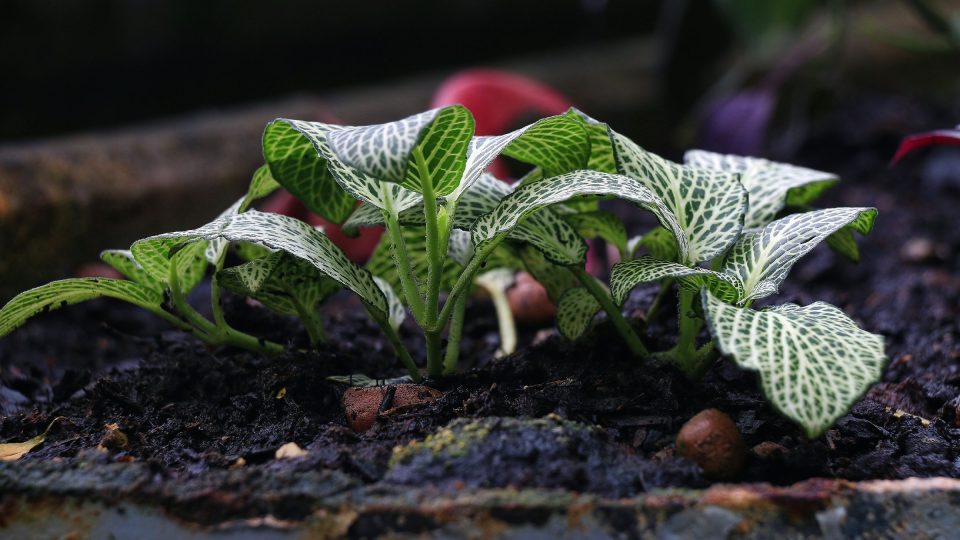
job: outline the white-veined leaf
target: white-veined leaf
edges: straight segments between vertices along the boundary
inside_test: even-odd
[[[327,167],[327,159],[318,147],[322,147],[327,151],[324,133],[341,127],[317,122],[277,119],[266,126],[262,141],[264,156],[274,179],[313,212],[335,223],[340,223],[349,216],[355,205],[355,198],[341,188]]]
[[[456,189],[462,178],[466,164],[467,149],[474,132],[474,119],[470,112],[460,104],[439,110],[434,120],[421,132],[421,137],[416,146],[421,150],[430,176],[434,191],[437,196],[446,196]],[[418,170],[411,157],[408,166],[403,186],[419,193],[423,192]]]
[[[330,157],[355,170],[378,180],[399,184],[405,182],[411,152],[420,140],[424,132],[444,109],[438,108],[419,113],[402,119],[386,123],[366,126],[345,126],[338,129],[325,131],[328,147],[335,155]]]
[[[302,316],[301,309],[310,312],[316,309],[317,305],[341,287],[336,281],[328,277],[310,263],[281,251],[277,251],[240,265],[225,269],[218,273],[218,283],[228,290],[254,298],[273,311],[290,316]]]
[[[382,278],[401,294],[403,290],[397,270],[390,235],[384,234],[366,264],[367,270],[374,275]],[[412,273],[417,283],[426,283],[429,270],[429,260],[423,228],[401,227],[401,234],[407,249],[408,258],[412,267]],[[462,269],[453,258],[445,257],[440,282],[440,290],[449,291],[462,271]]]
[[[738,277],[744,288],[744,295],[740,300],[744,303],[776,293],[794,263],[827,237],[844,227],[849,227],[863,234],[868,234],[872,228],[877,212],[874,208],[832,208],[790,215],[772,222],[759,230],[746,231],[730,249],[724,261],[723,272]]]
[[[507,234],[534,243],[533,241],[520,235],[517,227],[527,216],[548,206],[584,195],[613,196],[622,198],[653,212],[664,226],[678,228],[672,214],[655,194],[637,182],[627,177],[594,171],[576,171],[541,180],[535,183],[519,187],[502,200],[494,210],[480,218],[473,226],[474,244],[478,249],[485,243]],[[586,244],[572,228],[573,236],[563,229],[545,230],[541,239],[550,241],[534,244],[553,262],[564,265],[582,264],[586,254]]]
[[[632,289],[642,283],[657,282],[667,278],[677,279],[681,285],[695,291],[706,287],[723,300],[730,303],[737,303],[743,295],[743,289],[739,279],[734,276],[698,267],[690,267],[672,262],[659,260],[649,255],[644,255],[636,259],[619,263],[613,266],[610,281],[614,301],[620,306],[624,303]]]
[[[130,281],[104,278],[75,278],[51,282],[24,292],[16,296],[0,309],[0,336],[4,336],[20,326],[29,318],[39,313],[51,311],[72,304],[99,297],[108,297],[122,300],[153,312],[162,309],[163,295],[158,291]]]
[[[369,203],[381,209],[390,208],[397,213],[422,201],[422,195],[394,183],[384,181],[340,161],[328,144],[327,135],[348,128],[326,124],[286,119],[278,119],[268,125],[264,135],[264,152],[274,177],[310,209],[336,223],[342,222],[351,212],[356,202],[350,198]],[[283,155],[282,148],[293,147],[290,167],[296,171],[304,170],[297,176],[280,173],[281,167],[275,167],[271,160],[275,153],[268,152],[268,148],[280,147],[276,155]],[[314,150],[313,156],[302,149],[305,140]],[[335,182],[331,184],[320,170],[329,172]],[[299,179],[300,183],[292,182],[291,178]],[[281,160],[283,167],[288,164]]]
[[[712,333],[721,352],[732,357],[739,366],[759,372],[763,390],[768,400],[783,414],[801,425],[809,437],[818,436],[851,407],[881,375],[886,362],[882,337],[862,330],[838,308],[822,302],[803,307],[793,304],[787,304],[759,311],[728,305],[704,291],[703,298],[704,311]]]
[[[180,290],[185,294],[193,289],[204,277],[208,262],[206,255],[207,241],[196,242],[184,247],[182,242],[170,239],[164,239],[150,242],[138,241],[133,244],[130,251],[136,261],[150,277],[159,282],[169,286],[170,267],[175,264]]]
[[[163,283],[159,282],[149,275],[135,259],[131,251],[127,250],[106,250],[100,253],[101,260],[108,264],[127,278],[132,281],[148,288],[162,294],[164,287]]]
[[[804,206],[816,199],[823,191],[839,181],[838,177],[834,174],[759,158],[715,153],[702,150],[689,150],[684,157],[685,163],[690,166],[703,169],[740,173],[742,183],[749,193],[749,205],[744,224],[747,229],[761,227],[772,221],[785,206]]]
[[[590,239],[599,237],[616,247],[622,256],[626,254],[627,246],[627,232],[622,222],[612,213],[600,210],[565,215],[564,219],[574,227],[582,237]]]
[[[747,191],[740,182],[739,174],[686,167],[672,162],[645,150],[629,139],[611,130],[611,134],[619,171],[641,183],[656,194],[673,214],[680,230],[666,227],[676,234],[682,263],[690,265],[709,260],[724,253],[737,238],[742,230],[747,207]]]
[[[568,290],[558,299],[556,317],[558,329],[563,336],[572,340],[580,338],[587,330],[596,314],[602,309],[595,297],[582,287],[575,287]]]
[[[268,165],[262,165],[255,172],[249,185],[248,190],[239,207],[238,212],[246,211],[252,203],[269,195],[281,187],[272,174]]]
[[[630,257],[635,257],[639,248],[645,248],[650,255],[657,259],[664,261],[677,262],[679,259],[679,249],[675,235],[665,228],[659,226],[652,229],[642,236],[631,238],[628,242],[628,253]]]
[[[375,309],[388,314],[387,301],[369,272],[351,262],[341,250],[328,238],[309,224],[287,216],[250,210],[244,213],[222,218],[194,230],[158,235],[135,243],[133,249],[135,256],[138,249],[159,244],[181,244],[198,239],[222,238],[231,242],[249,242],[275,250],[283,251],[308,262],[325,274],[357,294]]]
[[[475,254],[471,233],[460,229],[452,229],[448,245],[448,254],[456,263],[462,267],[466,267]]]
[[[399,329],[406,317],[406,310],[400,298],[391,285],[384,279],[374,275],[373,279],[386,298],[389,309],[388,314],[388,321],[391,327],[395,330]]]

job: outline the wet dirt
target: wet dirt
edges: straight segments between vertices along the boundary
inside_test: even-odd
[[[813,129],[785,160],[840,173],[844,181],[825,195],[820,206],[875,206],[881,211],[873,234],[861,240],[862,262],[854,265],[822,246],[797,265],[773,303],[831,301],[869,330],[885,336],[890,363],[881,381],[822,437],[808,441],[798,427],[776,414],[760,395],[756,377],[723,359],[698,382],[690,382],[670,367],[637,363],[603,320],[577,344],[525,328],[519,353],[495,360],[496,326],[491,306],[479,303],[468,321],[463,347],[464,374],[430,383],[445,394],[432,402],[379,415],[370,431],[354,433],[339,404],[346,386],[326,377],[360,372],[375,378],[403,375],[386,342],[350,297],[338,297],[324,310],[331,343],[305,353],[302,328],[235,298],[228,301],[229,317],[237,326],[288,344],[291,352],[273,359],[233,350],[211,350],[134,309],[111,302],[92,302],[44,315],[0,342],[0,441],[23,441],[43,431],[54,417],[66,417],[52,428],[45,443],[21,459],[107,465],[131,462],[143,464],[170,480],[199,478],[241,468],[280,471],[336,470],[366,484],[380,481],[454,489],[479,486],[554,487],[620,497],[659,487],[702,487],[712,483],[694,463],[675,455],[674,440],[684,422],[706,408],[718,408],[734,419],[749,450],[737,480],[785,484],[817,476],[855,480],[917,476],[960,476],[960,227],[956,227],[960,195],[960,152],[929,151],[891,169],[885,164],[903,133],[939,127],[959,111],[934,111],[902,98],[859,96]],[[675,325],[669,303],[649,327],[651,349],[670,347]],[[627,310],[646,310],[656,286],[635,290]],[[293,441],[308,453],[294,460],[275,460],[276,448]],[[422,357],[422,345],[409,321],[401,333],[416,357]],[[113,423],[127,438],[126,445],[100,445]],[[449,447],[409,447],[450,437],[465,444],[452,453]]]

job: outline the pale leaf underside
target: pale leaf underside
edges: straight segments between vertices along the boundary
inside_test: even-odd
[[[679,229],[667,226],[677,237],[682,262],[689,265],[709,260],[725,252],[741,233],[747,208],[747,191],[740,182],[738,174],[687,167],[671,162],[645,150],[629,139],[611,130],[611,134],[619,172],[638,181],[658,196],[673,215]]]
[[[805,307],[787,304],[760,311],[732,306],[704,292],[704,310],[713,335],[721,351],[732,358],[741,367],[759,372],[764,393],[773,405],[783,414],[800,424],[810,438],[819,435],[852,406],[881,375],[886,362],[882,337],[862,330],[838,308],[820,301]]]
[[[840,180],[835,174],[754,157],[721,154],[700,150],[689,150],[684,157],[685,163],[690,166],[703,169],[740,173],[742,183],[749,193],[749,206],[744,224],[747,229],[761,227],[773,220],[786,205],[797,206],[807,205],[815,199],[826,189]]]

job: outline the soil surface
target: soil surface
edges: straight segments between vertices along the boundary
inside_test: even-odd
[[[389,348],[352,299],[339,297],[325,308],[330,344],[299,353],[306,339],[296,322],[277,318],[235,297],[228,302],[229,317],[237,326],[280,341],[292,336],[289,353],[270,359],[236,350],[212,350],[131,307],[107,302],[91,302],[41,316],[0,342],[0,441],[22,441],[39,434],[58,416],[45,442],[21,459],[78,463],[144,463],[170,479],[188,479],[233,468],[299,471],[335,469],[361,482],[437,486],[441,489],[508,486],[561,488],[621,497],[658,487],[703,487],[713,482],[694,463],[675,455],[674,440],[684,422],[706,408],[719,408],[734,419],[749,450],[738,480],[786,484],[815,476],[856,480],[916,476],[960,476],[960,228],[955,226],[960,199],[960,151],[929,151],[891,169],[886,166],[901,134],[955,123],[960,111],[935,111],[906,99],[860,95],[839,107],[840,113],[816,124],[786,160],[839,173],[844,180],[820,201],[821,206],[876,206],[880,212],[874,233],[861,241],[862,262],[853,264],[821,246],[795,267],[775,303],[827,301],[842,308],[866,329],[885,335],[890,364],[882,380],[822,437],[808,441],[797,426],[776,414],[760,395],[756,376],[721,360],[700,381],[690,382],[670,367],[637,363],[602,319],[581,342],[567,343],[550,330],[524,329],[519,353],[495,360],[496,327],[491,306],[477,302],[465,330],[462,375],[430,383],[445,394],[434,402],[381,415],[369,431],[358,434],[348,428],[340,402],[345,386],[326,377],[360,372],[376,378],[403,375]],[[675,325],[669,304],[649,327],[651,349],[669,348]],[[627,308],[639,313],[647,308],[656,286],[636,289]],[[292,441],[308,452],[304,458],[277,460],[274,451]],[[402,331],[416,357],[423,351],[412,325]]]

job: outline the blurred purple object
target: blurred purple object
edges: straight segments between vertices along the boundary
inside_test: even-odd
[[[767,130],[773,114],[777,99],[774,89],[767,87],[744,90],[732,96],[719,99],[709,104],[700,132],[699,147],[710,151],[743,155],[762,155]]]

